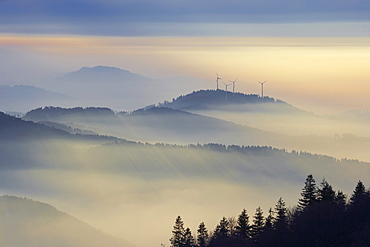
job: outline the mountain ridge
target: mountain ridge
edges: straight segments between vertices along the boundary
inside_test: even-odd
[[[194,91],[186,95],[182,95],[178,97],[173,99],[171,102],[167,101],[159,104],[161,106],[177,109],[186,110],[207,110],[222,109],[222,107],[226,106],[228,110],[240,111],[240,109],[230,107],[240,107],[243,105],[250,105],[255,106],[255,108],[250,108],[249,111],[264,111],[273,112],[279,109],[283,112],[287,112],[302,113],[307,114],[309,113],[296,107],[281,100],[268,97],[268,96],[261,97],[256,94],[246,94],[238,92],[233,93],[228,91],[220,90],[202,90]],[[256,107],[265,104],[265,105],[269,104],[277,107],[269,109],[268,107],[264,108],[258,107]]]
[[[76,80],[80,81],[83,79],[87,79],[95,81],[99,81],[103,79],[105,81],[114,79],[113,82],[119,81],[113,76],[118,76],[122,79],[138,81],[136,80],[153,80],[143,76],[139,74],[133,73],[127,70],[121,69],[116,67],[104,66],[101,65],[93,67],[82,67],[77,71],[73,71],[66,74],[59,78],[58,81],[72,80]]]
[[[12,86],[4,85],[0,85],[0,102],[1,110],[6,111],[16,111],[21,112],[28,111],[33,108],[39,107],[44,105],[59,104],[63,104],[72,99],[72,97],[66,95],[61,93],[52,91],[42,88],[33,86],[25,85],[18,85]]]

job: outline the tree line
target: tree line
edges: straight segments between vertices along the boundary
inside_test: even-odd
[[[290,247],[341,246],[345,247],[360,246],[370,246],[370,189],[366,189],[363,183],[359,180],[349,199],[342,191],[336,191],[324,178],[318,187],[311,173],[307,177],[297,205],[288,209],[283,199],[279,198],[274,208],[270,208],[265,216],[261,208],[257,208],[251,220],[245,208],[238,217],[222,218],[219,223],[213,231],[209,231],[202,221],[199,226],[194,236],[189,228],[185,228],[181,215],[176,218],[170,241],[172,247]]]

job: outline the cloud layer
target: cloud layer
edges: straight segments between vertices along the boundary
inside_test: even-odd
[[[269,0],[257,1],[253,0],[247,1],[234,0],[228,1],[212,1],[208,0],[202,1],[170,1],[166,0],[154,1],[143,0],[137,1],[128,0],[122,1],[82,0],[52,1],[36,0],[31,2],[16,0],[12,1],[0,1],[0,32],[9,32],[59,33],[99,35],[121,35],[125,36],[136,35],[196,35],[204,35],[199,29],[198,25],[227,23],[231,24],[272,23],[323,22],[369,22],[370,3],[364,0],[352,1],[309,1],[301,0],[297,1]],[[205,31],[213,27],[206,26]]]

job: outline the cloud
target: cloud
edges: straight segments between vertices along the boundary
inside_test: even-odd
[[[163,23],[182,24],[237,23],[285,23],[308,22],[328,22],[369,21],[370,3],[364,0],[350,1],[322,1],[262,0],[258,1],[254,0],[246,1],[234,0],[226,1],[197,1],[193,0],[187,1],[174,1],[164,0],[154,1],[142,0],[136,1],[128,0],[124,1],[80,0],[51,1],[37,0],[31,2],[16,0],[0,2],[0,21],[4,25],[0,25],[0,32],[32,32],[61,33],[99,35],[151,35],[155,34],[164,35],[175,35],[185,26],[181,25],[174,29]]]

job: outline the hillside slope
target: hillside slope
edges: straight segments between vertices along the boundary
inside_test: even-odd
[[[245,126],[238,125],[234,123],[214,118],[165,107],[153,107],[145,109],[141,109],[128,113],[121,113],[114,115],[113,111],[103,108],[70,108],[72,109],[46,107],[33,110],[24,115],[24,119],[35,121],[53,121],[63,123],[68,125],[72,123],[86,126],[89,129],[105,135],[111,135],[130,140],[146,142],[166,142],[182,144],[187,143],[202,143],[215,142],[229,144],[256,145],[272,145],[277,144],[276,140],[287,138],[271,132],[263,131]]]
[[[272,113],[283,113],[306,114],[308,113],[291,105],[283,101],[268,97],[263,97],[253,94],[234,93],[222,90],[199,90],[172,100],[171,102],[164,102],[163,106],[170,108],[188,110],[188,111],[205,110],[222,110],[242,112],[243,111],[258,112],[271,114]]]
[[[133,247],[134,245],[120,239],[107,234],[69,215],[58,210],[50,205],[28,199],[11,196],[0,196],[0,245],[10,247],[67,247],[88,247]]]
[[[63,105],[69,101],[73,100],[72,98],[63,94],[55,92],[32,86],[21,85],[13,86],[0,86],[0,111],[8,111],[25,112],[35,108],[47,105]]]

